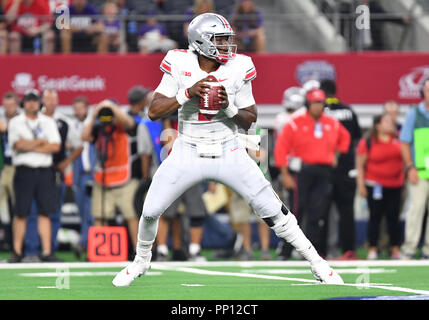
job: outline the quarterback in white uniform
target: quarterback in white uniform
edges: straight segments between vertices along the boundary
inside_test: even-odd
[[[156,120],[178,109],[179,119],[178,136],[168,157],[161,164],[154,176],[146,197],[139,225],[138,240],[135,260],[115,276],[112,282],[116,286],[128,286],[139,276],[144,274],[150,267],[152,245],[157,233],[159,218],[172,202],[191,186],[203,180],[214,180],[229,186],[244,198],[258,215],[272,228],[277,235],[293,245],[311,265],[311,269],[316,278],[323,283],[334,284],[343,284],[342,279],[317,252],[298,226],[295,216],[289,211],[279,199],[255,162],[246,152],[246,146],[239,138],[238,127],[247,131],[258,116],[252,92],[251,82],[256,76],[256,70],[251,58],[235,52],[236,46],[232,43],[233,31],[227,20],[218,14],[207,13],[195,17],[189,25],[188,32],[189,50],[170,50],[161,63],[160,67],[164,74],[149,107],[149,118]],[[197,104],[209,87],[207,76],[214,76],[220,86],[219,93],[219,103],[214,107],[206,108]]]

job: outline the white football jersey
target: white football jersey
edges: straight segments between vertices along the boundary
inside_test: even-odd
[[[239,54],[225,64],[220,65],[218,69],[210,73],[205,72],[200,68],[197,54],[191,50],[180,50],[176,49],[168,52],[161,63],[160,68],[164,73],[163,79],[155,91],[168,97],[175,97],[179,90],[184,90],[192,86],[198,81],[212,74],[225,88],[228,95],[229,103],[234,105],[239,109],[248,107],[255,104],[252,92],[251,82],[256,76],[256,69],[250,57]],[[193,97],[178,109],[179,122],[178,129],[180,134],[189,140],[197,142],[205,142],[224,141],[234,137],[237,132],[237,125],[220,110],[211,120],[207,120],[199,111],[198,104],[198,97]]]

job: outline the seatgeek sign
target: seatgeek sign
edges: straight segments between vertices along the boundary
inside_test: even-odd
[[[429,53],[365,52],[363,53],[349,53],[257,54],[250,54],[256,67],[257,77],[252,82],[254,95],[258,105],[281,104],[284,90],[292,86],[302,85],[306,80],[327,78],[336,80],[338,88],[338,95],[344,102],[354,104],[380,104],[392,99],[404,104],[414,104],[421,100],[419,90],[424,79],[429,78]],[[92,54],[52,55],[13,55],[0,56],[0,94],[13,90],[21,96],[29,89],[37,89],[41,91],[48,89],[58,90],[61,106],[70,104],[76,96],[85,95],[93,105],[107,98],[114,98],[121,104],[127,104],[127,94],[130,88],[137,84],[154,90],[164,74],[158,68],[165,54],[156,54],[147,55],[133,54],[110,54],[100,55]]]

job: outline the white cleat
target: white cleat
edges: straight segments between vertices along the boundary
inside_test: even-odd
[[[339,274],[334,271],[325,260],[324,261],[323,259],[318,262],[313,264],[311,268],[311,270],[317,280],[324,284],[344,284],[344,282]]]
[[[144,258],[137,256],[135,257],[134,261],[116,275],[112,282],[113,286],[119,287],[128,286],[138,277],[145,274],[150,268],[151,252],[148,257]]]

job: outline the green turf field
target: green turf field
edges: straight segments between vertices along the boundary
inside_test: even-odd
[[[321,285],[316,282],[306,262],[300,261],[252,261],[246,262],[224,261],[215,261],[199,263],[183,262],[152,262],[152,268],[148,274],[137,279],[129,288],[114,288],[111,282],[115,274],[128,263],[103,263],[71,262],[51,264],[47,263],[24,263],[16,264],[0,263],[0,300],[34,300],[107,300],[274,300],[313,300],[352,297],[372,297],[376,296],[387,299],[397,296],[419,299],[429,299],[429,260],[398,261],[390,260],[360,261],[331,261],[330,263],[343,278],[346,285]]]

